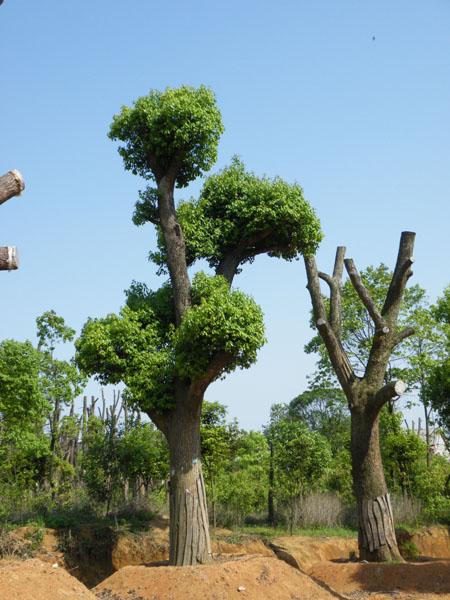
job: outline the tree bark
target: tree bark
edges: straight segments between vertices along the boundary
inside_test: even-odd
[[[212,556],[209,533],[209,527],[205,488],[203,477],[200,450],[200,421],[201,399],[196,399],[194,411],[188,391],[184,391],[185,399],[178,398],[177,406],[171,415],[167,430],[167,435],[170,451],[170,564],[178,566],[204,564],[211,561]]]
[[[175,207],[173,190],[174,182],[167,177],[163,177],[158,183],[159,200],[158,204],[159,218],[160,225],[164,236],[167,254],[167,264],[173,289],[174,303],[177,326],[180,325],[184,314],[190,304],[190,282],[187,269],[185,243],[182,230],[177,220]]]
[[[396,540],[392,510],[384,474],[379,442],[379,414],[374,415],[372,410],[365,408],[351,408],[351,440],[352,470],[354,491],[357,502],[358,516],[358,540],[360,559],[376,562],[398,560],[403,560],[400,554]]]
[[[11,198],[20,194],[25,188],[25,184],[22,176],[19,171],[13,170],[0,177],[0,204],[4,203]]]
[[[0,271],[9,270],[17,270],[19,267],[19,260],[17,250],[15,246],[6,246],[4,247],[0,247]]]

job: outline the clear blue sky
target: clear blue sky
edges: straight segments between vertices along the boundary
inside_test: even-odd
[[[227,1],[153,2],[149,0],[77,2],[42,0],[6,0],[0,8],[1,103],[0,118],[0,173],[16,167],[23,172],[27,186],[25,193],[0,207],[0,245],[18,245],[22,262],[19,272],[0,273],[0,338],[34,339],[35,316],[52,307],[78,331],[88,316],[102,316],[119,308],[123,301],[123,291],[134,278],[156,287],[160,284],[145,256],[154,245],[153,227],[135,228],[130,219],[141,181],[124,171],[114,144],[105,137],[113,114],[151,88],[204,83],[215,90],[226,129],[221,142],[217,169],[227,164],[236,152],[254,172],[300,182],[320,217],[326,237],[317,256],[322,270],[329,270],[337,244],[344,244],[360,268],[383,261],[393,265],[401,230],[417,231],[414,281],[424,285],[433,301],[448,283],[450,171],[450,2],[446,0],[403,0]],[[288,401],[303,389],[314,362],[301,349],[311,334],[308,325],[309,305],[302,263],[261,258],[245,269],[235,284],[252,294],[265,311],[268,342],[252,370],[236,373],[210,387],[206,397],[225,403],[243,426],[256,428],[266,421],[271,403]],[[202,184],[198,181],[178,196],[194,195]]]

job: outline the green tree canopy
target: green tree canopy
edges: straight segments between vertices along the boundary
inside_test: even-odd
[[[125,169],[146,179],[153,179],[158,181],[172,169],[177,187],[183,187],[209,169],[216,160],[218,142],[223,129],[221,116],[216,104],[213,92],[204,86],[197,88],[182,86],[178,88],[168,88],[164,91],[151,90],[148,95],[142,97],[135,101],[132,107],[123,106],[120,113],[114,117],[109,134],[109,138],[125,143],[118,148],[124,162]]]
[[[211,277],[199,272],[194,278],[192,286],[192,303],[179,327],[175,328],[169,286],[165,286],[157,292],[150,292],[143,286],[135,285],[128,296],[129,304],[122,309],[119,315],[112,314],[103,319],[88,320],[76,344],[78,365],[88,374],[94,375],[103,383],[125,382],[133,398],[143,410],[155,409],[162,411],[173,406],[175,377],[189,382],[201,377],[217,354],[223,351],[229,359],[215,377],[239,368],[246,368],[256,360],[256,352],[264,342],[263,313],[253,300],[241,292],[232,290],[221,276]]]
[[[227,276],[233,274],[237,266],[254,260],[255,256],[263,253],[288,260],[296,259],[300,254],[310,254],[315,252],[322,237],[319,222],[312,208],[304,198],[302,188],[297,184],[288,184],[280,178],[259,177],[246,170],[242,162],[235,156],[230,166],[207,178],[199,197],[179,204],[177,211],[177,217],[186,238],[187,264],[192,264],[199,259],[207,259],[210,267]],[[155,197],[151,190],[143,194],[136,205],[134,221],[138,226],[147,221],[153,221]],[[166,257],[163,237],[160,232],[158,239],[159,251],[149,255],[160,268],[164,269]]]

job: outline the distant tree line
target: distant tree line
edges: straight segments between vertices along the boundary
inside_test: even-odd
[[[149,422],[145,422],[139,409],[128,396],[127,390],[113,390],[109,399],[102,388],[99,398],[82,396],[86,381],[73,361],[56,358],[64,344],[72,341],[75,333],[53,310],[37,318],[37,345],[7,339],[0,343],[0,407],[1,413],[0,446],[0,515],[3,519],[20,518],[25,515],[56,510],[90,510],[100,515],[113,514],[126,506],[167,511],[169,468],[168,446],[164,436]],[[247,522],[285,526],[291,531],[300,526],[356,526],[350,455],[350,415],[344,395],[327,374],[327,366],[320,354],[319,369],[310,379],[310,388],[286,404],[273,404],[269,421],[260,432],[242,430],[236,420],[228,421],[226,406],[205,400],[202,412],[200,436],[211,525],[239,526]],[[381,412],[380,441],[387,484],[394,497],[394,508],[401,521],[447,521],[450,515],[449,458],[434,454],[427,441],[404,427],[402,413],[392,405]],[[442,394],[433,405],[432,386],[435,369],[442,369],[446,359],[444,351],[435,361],[424,392],[436,410],[430,413],[432,426],[441,428],[443,438],[448,441],[448,423],[445,410],[441,412]],[[441,315],[447,294],[435,306],[419,309],[429,311],[428,328],[432,314],[436,326],[445,325]],[[412,352],[392,367],[405,370],[416,355]],[[420,290],[415,297],[423,298]]]

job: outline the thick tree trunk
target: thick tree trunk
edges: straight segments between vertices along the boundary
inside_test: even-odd
[[[391,504],[385,480],[379,442],[379,415],[374,416],[372,411],[353,408],[351,412],[351,446],[353,482],[358,511],[358,543],[361,560],[376,561],[383,561],[402,560],[396,540]]]
[[[24,181],[20,172],[16,170],[13,170],[0,177],[0,204],[4,203],[11,198],[18,195],[22,192],[25,187]]]
[[[200,404],[194,409],[178,399],[177,407],[173,412],[169,421],[167,435],[170,451],[170,564],[179,566],[209,563],[212,557],[209,533],[208,515],[200,452]]]

